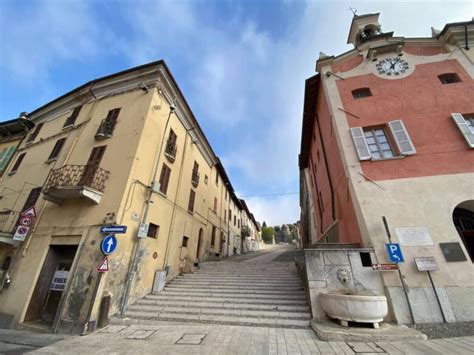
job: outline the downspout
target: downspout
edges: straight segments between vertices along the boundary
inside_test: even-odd
[[[467,24],[464,24],[464,26],[465,32],[464,30],[465,38],[465,45],[464,49],[466,50],[469,50],[470,49],[468,43],[468,33]]]
[[[319,117],[316,113],[316,124],[318,131],[320,137],[323,155],[324,160],[326,169],[328,176],[328,180],[331,193],[332,218],[333,224],[336,220],[335,201],[335,199],[334,192],[330,170],[328,164],[325,146],[324,141],[319,123]]]
[[[158,172],[161,157],[165,139],[166,139],[166,134],[172,113],[175,111],[175,106],[172,102],[169,107],[170,109],[165,126],[162,139],[160,144],[160,148],[158,154],[156,158],[156,162],[151,183],[151,187],[148,194],[147,198],[145,202],[145,207],[143,216],[141,224],[146,224],[147,220],[155,183]],[[124,294],[122,299],[121,310],[122,315],[125,313],[130,291],[131,284],[135,273],[138,254],[141,248],[142,238],[138,238],[138,240],[134,251],[125,286]]]

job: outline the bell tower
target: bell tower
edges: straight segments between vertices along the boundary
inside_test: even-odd
[[[384,37],[391,37],[393,34],[393,32],[389,33],[384,33],[381,31],[381,27],[378,20],[380,13],[373,13],[375,14],[354,15],[352,21],[347,43],[353,44],[355,48],[359,47],[362,44],[373,39]]]

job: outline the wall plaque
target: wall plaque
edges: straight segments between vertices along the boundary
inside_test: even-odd
[[[426,227],[416,227],[414,228],[395,228],[395,232],[397,235],[400,244],[406,246],[430,246],[434,245],[433,241],[429,232]]]
[[[414,258],[418,271],[432,271],[439,270],[439,266],[437,264],[435,257],[416,257]]]
[[[447,262],[455,262],[466,261],[467,259],[461,247],[459,242],[451,242],[447,243],[441,243],[439,244],[442,252]]]

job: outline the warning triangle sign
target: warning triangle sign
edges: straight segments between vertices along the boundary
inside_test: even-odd
[[[31,207],[25,210],[21,213],[21,217],[22,216],[36,217],[36,211],[34,206]]]
[[[101,260],[97,268],[98,272],[105,272],[109,271],[109,261],[107,256],[103,259]]]

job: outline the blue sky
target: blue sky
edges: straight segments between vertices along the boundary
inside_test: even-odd
[[[409,37],[430,36],[430,26],[441,29],[445,23],[470,20],[474,13],[472,1],[393,1],[214,0],[134,1],[52,0],[46,1],[0,0],[0,121],[15,118],[20,111],[30,111],[89,80],[152,61],[164,58],[172,71],[215,151],[221,158],[239,196],[297,192],[299,188],[297,161],[300,142],[304,80],[313,74],[318,53],[337,54],[350,49],[346,42],[352,16],[348,6],[357,7],[358,13],[381,12],[382,30]],[[295,222],[299,217],[298,194],[255,196],[246,198],[257,219],[272,224]]]

